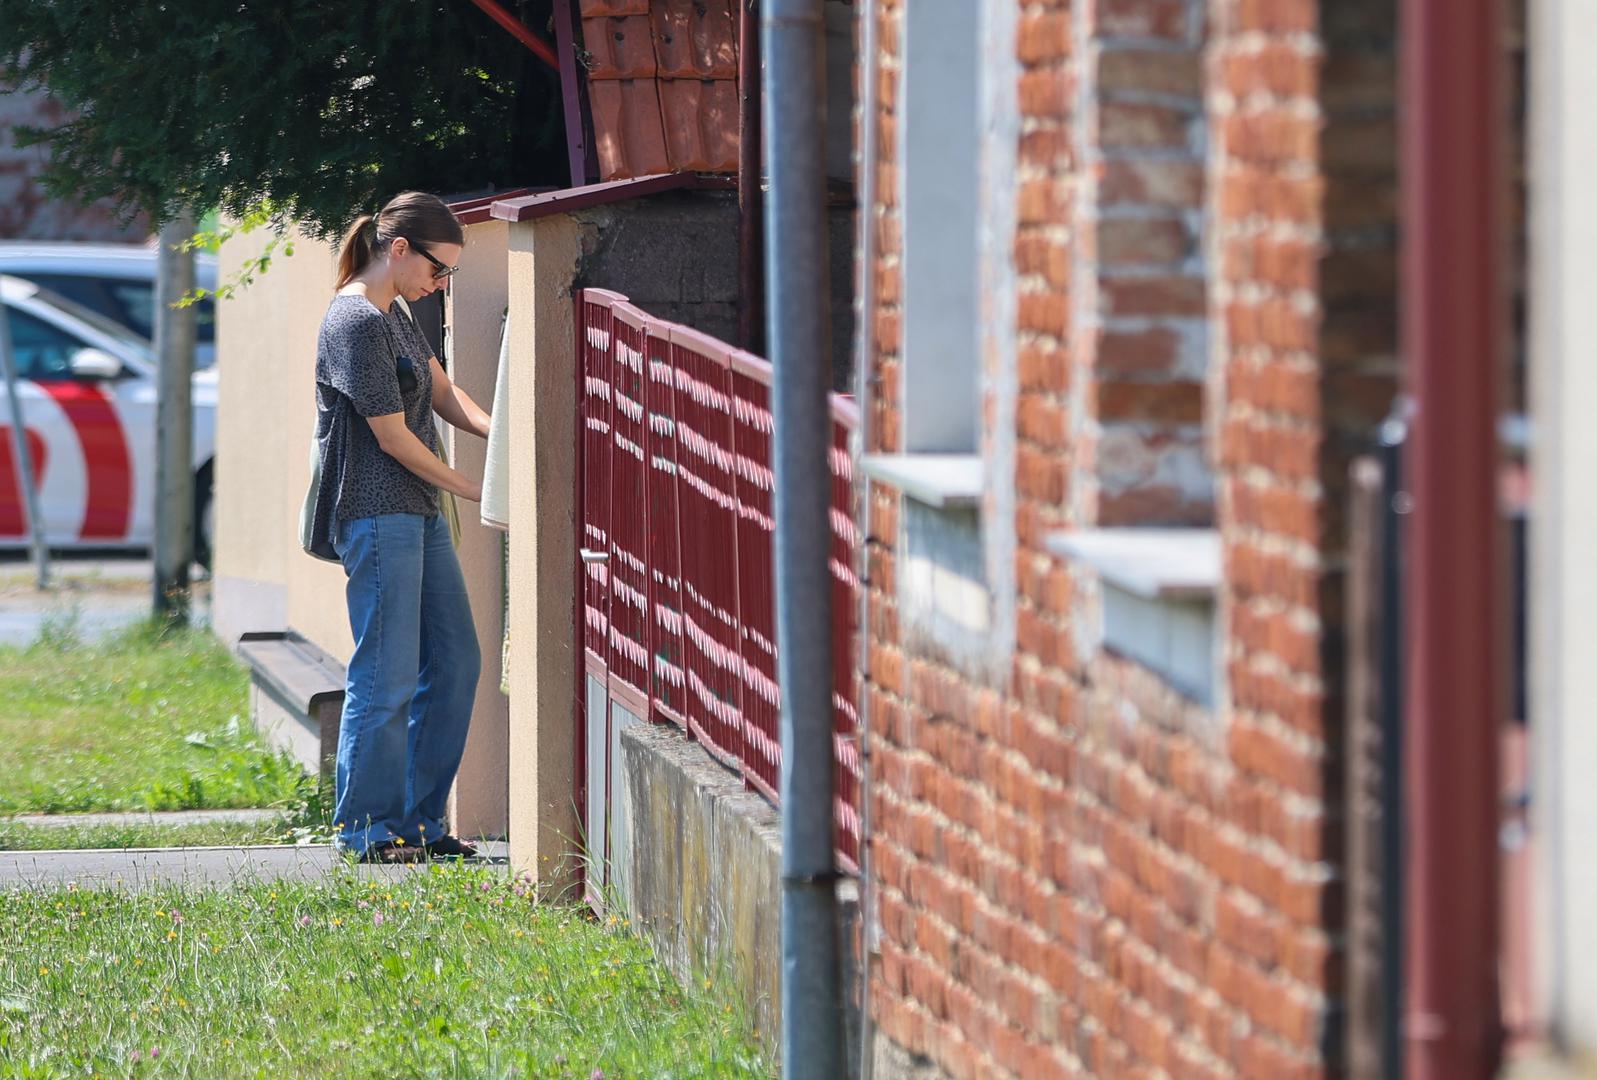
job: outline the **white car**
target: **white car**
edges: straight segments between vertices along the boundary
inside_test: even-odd
[[[117,322],[146,340],[154,339],[154,293],[157,257],[156,248],[138,244],[46,243],[27,241],[0,241],[0,273],[24,278]],[[215,355],[215,311],[212,299],[203,299],[196,304],[196,370],[213,366]],[[196,285],[214,290],[218,276],[215,256],[200,253],[195,260]]]
[[[157,368],[148,343],[113,321],[23,279],[0,275],[0,292],[16,365],[24,428],[37,481],[45,541],[53,548],[149,548],[154,541]],[[193,375],[193,460],[197,559],[208,563],[212,533],[211,492],[215,438],[217,380],[214,368]],[[28,546],[30,534],[13,455],[12,404],[0,381],[0,550]]]

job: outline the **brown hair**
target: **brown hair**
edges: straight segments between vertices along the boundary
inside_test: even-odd
[[[339,248],[336,287],[341,288],[359,274],[396,238],[402,236],[414,243],[431,244],[462,244],[464,239],[462,227],[446,204],[435,195],[408,190],[395,196],[376,215],[364,214],[357,217],[346,233]]]

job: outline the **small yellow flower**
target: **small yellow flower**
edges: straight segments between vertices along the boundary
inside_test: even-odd
[[[42,966],[38,970],[39,976],[43,977],[49,975],[49,968]]]
[[[174,930],[169,930],[167,934],[167,940],[169,941],[175,939],[177,936],[177,932]]]
[[[334,918],[332,921],[332,926],[336,927],[340,927],[343,925],[343,921],[339,918]]]

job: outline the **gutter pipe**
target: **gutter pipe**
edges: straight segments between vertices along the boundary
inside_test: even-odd
[[[1405,571],[1406,658],[1404,764],[1407,791],[1404,1080],[1487,1080],[1495,1074],[1502,1045],[1497,990],[1498,938],[1498,738],[1507,703],[1501,628],[1505,626],[1495,481],[1499,459],[1496,415],[1504,337],[1502,175],[1505,143],[1499,6],[1491,0],[1407,0],[1402,6],[1402,354],[1409,359],[1411,390],[1416,402],[1407,472],[1415,499]]]
[[[825,98],[823,0],[766,0],[760,13],[765,63],[764,116],[771,187],[766,223],[766,269],[771,299],[767,319],[773,369],[773,455],[775,471],[775,549],[782,743],[781,1047],[784,1076],[798,1080],[837,1080],[845,1075],[833,815],[832,640],[829,509],[832,482],[825,449],[830,445],[830,323],[825,192]]]
[[[762,188],[759,0],[739,0],[739,127],[738,195],[739,217],[739,343],[744,350],[757,355],[764,355],[765,300],[763,270],[763,192]]]
[[[876,282],[876,228],[878,133],[878,6],[875,0],[862,0],[860,17],[864,20],[860,33],[862,70],[857,241],[859,256],[856,319],[855,394],[859,409],[856,461],[872,450],[870,393],[874,385]],[[870,854],[871,810],[870,696],[866,676],[869,670],[869,545],[872,507],[872,480],[867,474],[861,480],[857,577],[861,584],[856,625],[858,694],[857,711],[861,769],[860,782],[861,832],[859,862],[860,1005],[858,1063],[860,1080],[870,1080],[873,1073],[870,995],[871,957],[874,946],[874,892]]]

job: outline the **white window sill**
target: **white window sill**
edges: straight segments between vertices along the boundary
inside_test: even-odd
[[[932,507],[947,509],[965,509],[979,507],[985,488],[984,458],[975,454],[946,454],[912,453],[871,455],[864,456],[860,462],[861,471],[872,480],[897,488],[905,496]]]
[[[1050,552],[1095,569],[1101,581],[1131,594],[1150,600],[1193,601],[1212,597],[1221,579],[1221,545],[1218,530],[1193,528],[1112,528],[1055,533],[1046,540]]]
[[[1098,629],[1100,646],[1143,664],[1183,694],[1206,706],[1213,702],[1218,670],[1214,639],[1214,597],[1221,580],[1221,545],[1217,529],[1120,528],[1056,533],[1046,541],[1051,552],[1096,572],[1102,588],[1101,625]]]

